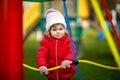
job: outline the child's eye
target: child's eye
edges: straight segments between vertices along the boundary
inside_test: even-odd
[[[52,29],[52,31],[56,31],[56,29]]]
[[[61,30],[63,30],[63,28],[58,29]]]

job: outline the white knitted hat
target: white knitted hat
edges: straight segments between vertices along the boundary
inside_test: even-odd
[[[48,31],[52,25],[59,23],[63,24],[65,27],[66,29],[66,23],[63,15],[58,11],[54,9],[48,9],[45,13],[44,15],[46,19],[46,31]]]

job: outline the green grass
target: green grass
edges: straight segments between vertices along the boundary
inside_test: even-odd
[[[107,42],[105,41],[107,40],[97,40],[96,37],[95,38],[97,32],[93,30],[89,30],[87,37],[86,39],[85,37],[85,42],[83,38],[83,41],[82,45],[83,49],[83,53],[84,52],[82,57],[80,58],[83,59],[93,61],[99,63],[110,66],[117,66],[115,62],[110,49]],[[120,71],[107,69],[96,66],[89,64],[83,63],[79,63],[78,66],[79,66],[79,70],[81,75],[81,80],[119,80],[120,78]],[[35,33],[31,33],[31,34],[28,38],[24,43],[24,63],[25,63],[31,66],[36,67],[36,63],[35,61],[37,50],[39,46],[39,44],[36,40],[35,37]],[[26,68],[24,68],[24,80],[46,80],[45,76],[41,75],[38,71],[31,70]],[[77,80],[77,75],[75,74],[72,78],[71,80]]]

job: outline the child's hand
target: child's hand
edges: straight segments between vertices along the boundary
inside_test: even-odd
[[[69,60],[65,60],[61,63],[61,67],[65,69],[66,68],[70,68],[70,61]]]
[[[39,70],[41,74],[48,74],[49,72],[46,66],[42,66],[38,68],[40,69]]]

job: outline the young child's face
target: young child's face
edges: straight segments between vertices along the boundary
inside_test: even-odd
[[[51,28],[50,33],[51,31],[51,36],[55,38],[59,38],[58,39],[63,37],[65,33],[65,29],[63,25],[59,24],[56,25],[52,27]]]

